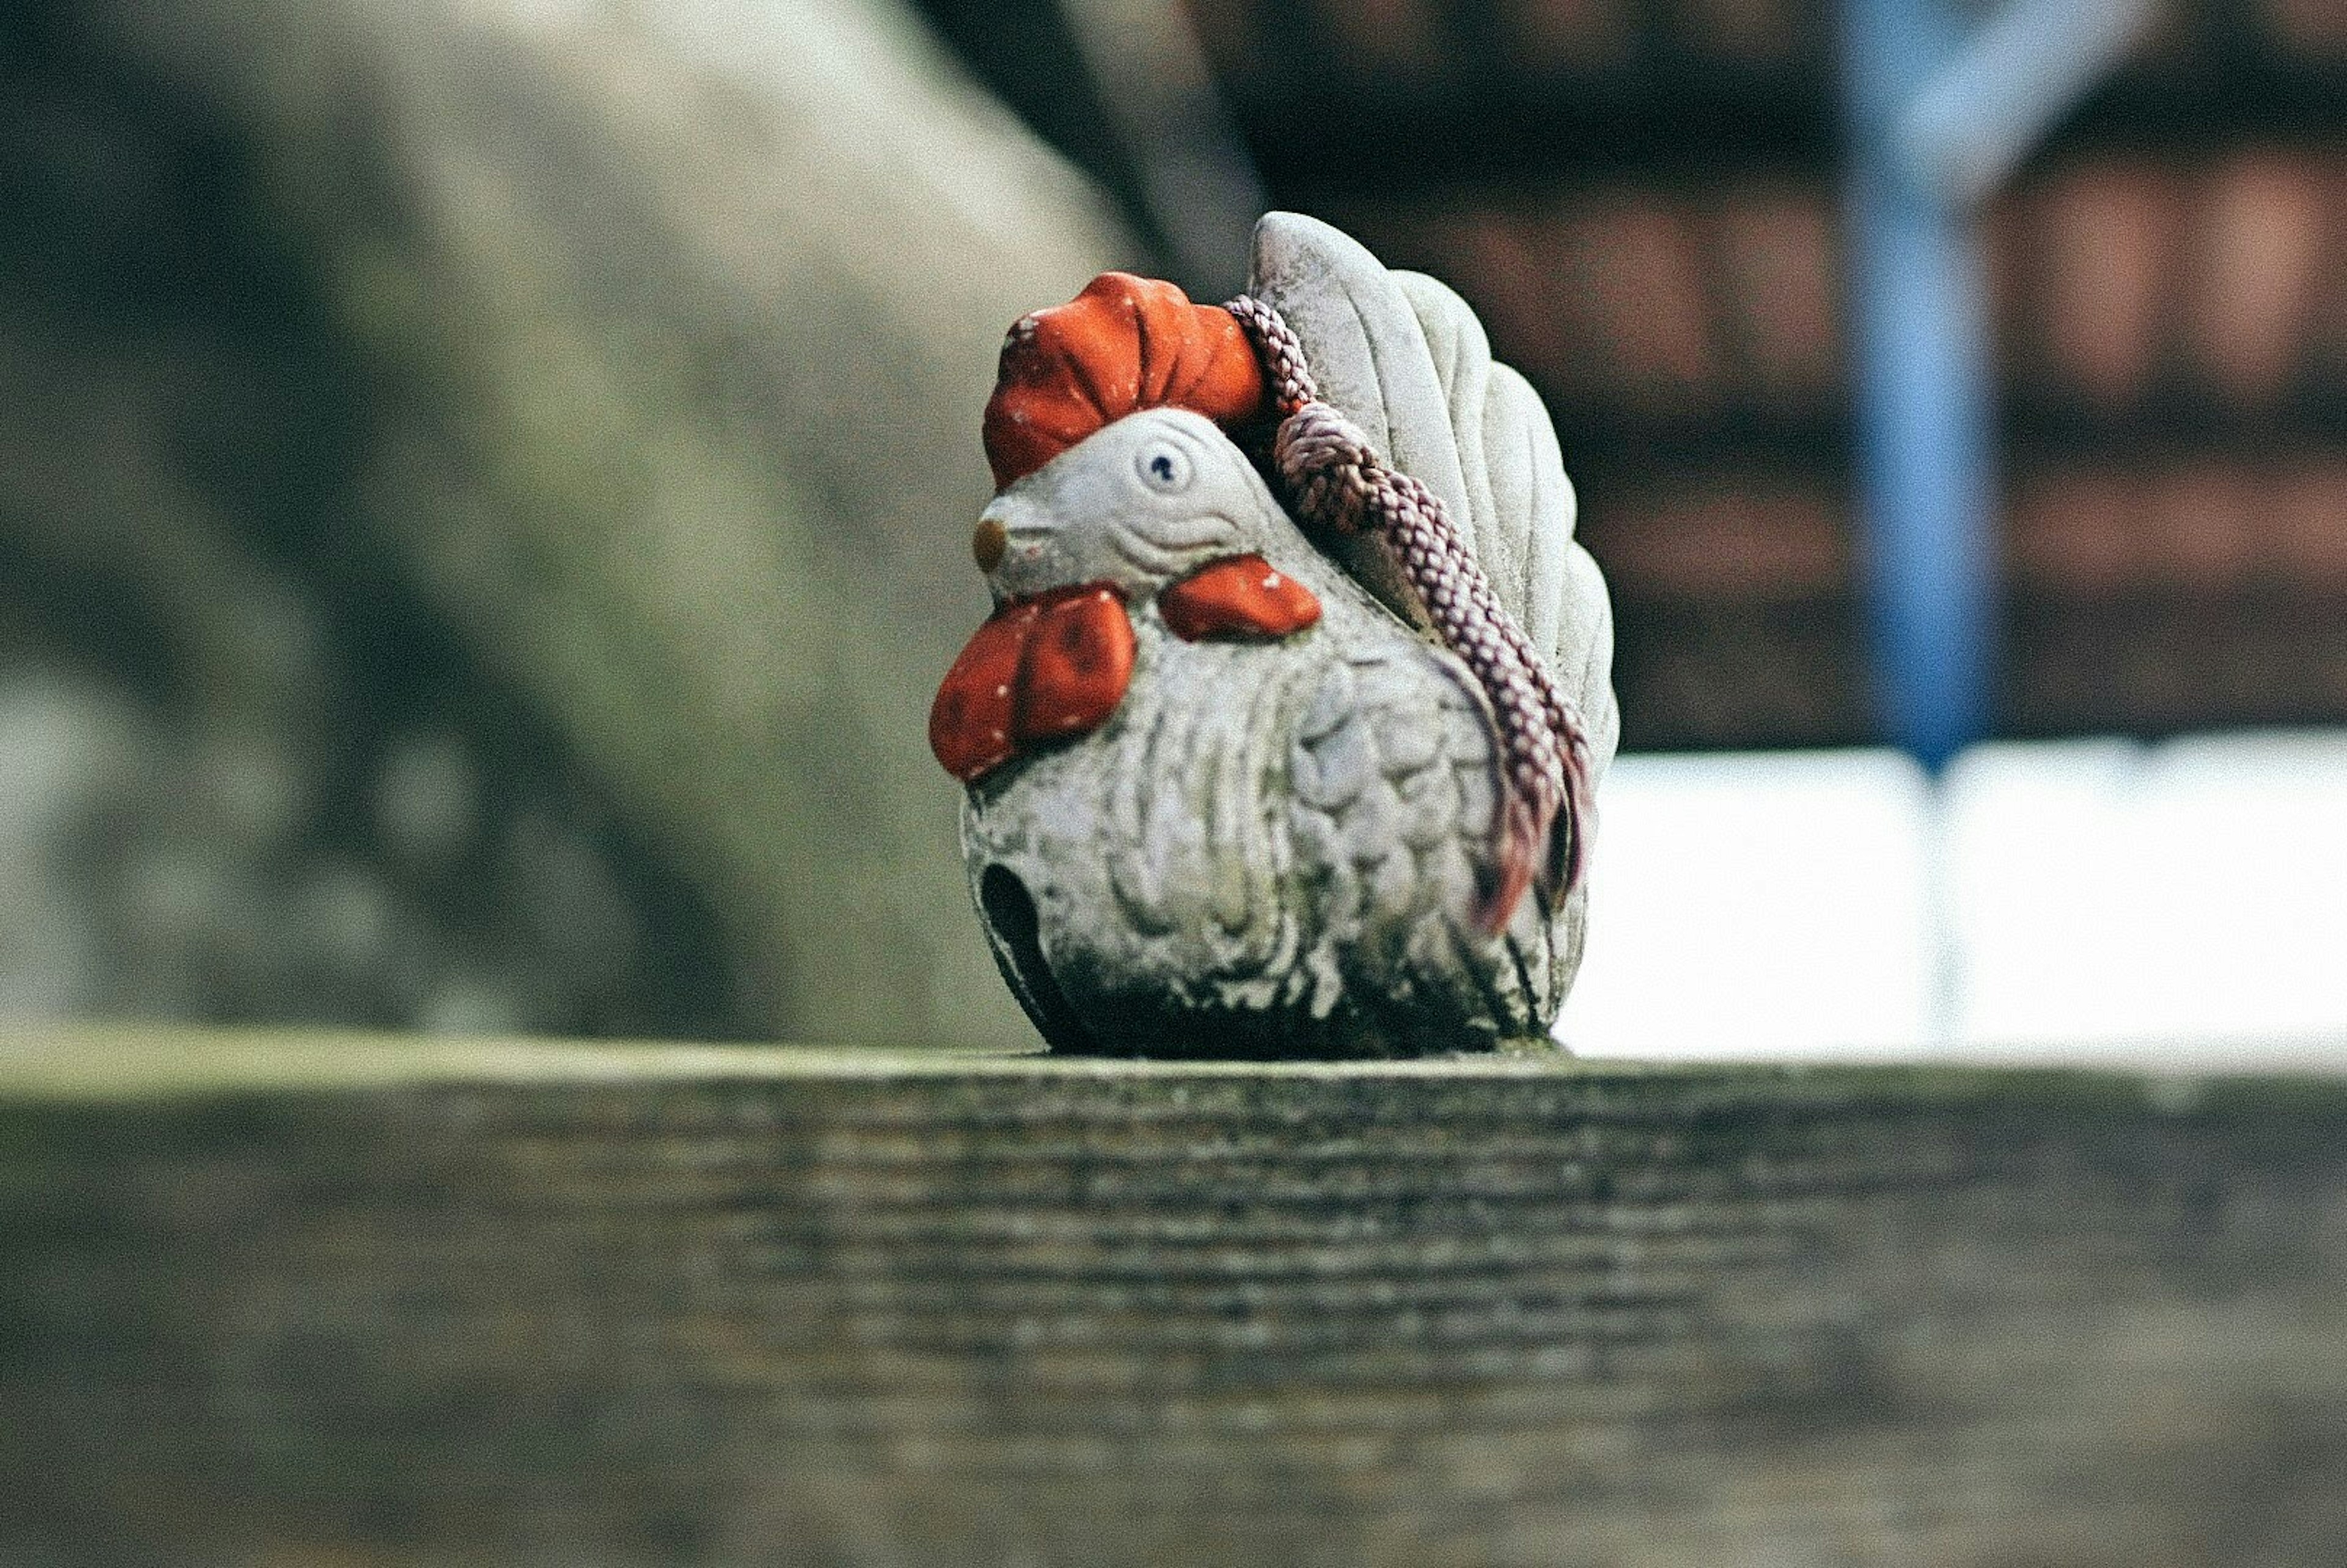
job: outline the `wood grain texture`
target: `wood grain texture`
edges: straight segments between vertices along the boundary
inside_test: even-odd
[[[2179,1079],[1950,1069],[1654,1069],[1531,1059],[1363,1066],[1161,1066],[1021,1058],[208,1038],[166,1033],[0,1038],[0,1561],[235,1563],[2286,1563],[2337,1562],[2347,1503],[2347,1083],[2312,1077]]]

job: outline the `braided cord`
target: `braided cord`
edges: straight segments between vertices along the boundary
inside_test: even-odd
[[[1592,813],[1590,753],[1583,718],[1528,637],[1501,602],[1487,576],[1437,497],[1418,479],[1389,466],[1370,446],[1363,431],[1321,398],[1299,340],[1273,306],[1243,295],[1225,306],[1248,332],[1266,367],[1280,423],[1273,443],[1273,464],[1304,521],[1341,534],[1374,533],[1391,548],[1441,641],[1464,661],[1490,702],[1501,737],[1500,779],[1504,799],[1497,825],[1499,876],[1477,918],[1488,934],[1503,929],[1545,858],[1560,810],[1565,815],[1564,894],[1583,879]]]

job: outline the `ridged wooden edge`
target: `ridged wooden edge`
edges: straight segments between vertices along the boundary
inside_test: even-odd
[[[1392,1064],[1177,1065],[897,1053],[81,1030],[0,1042],[0,1560],[1547,1564],[1883,1562],[1942,1564],[2328,1562],[2347,1532],[2347,1081],[1921,1068],[1643,1067],[1535,1057]]]
[[[2095,1092],[2172,1109],[2209,1095],[2321,1095],[2347,1080],[2347,1042],[2325,1037],[2249,1041],[2149,1042],[2132,1050],[2071,1050],[2057,1043],[1964,1058],[1891,1056],[1756,1061],[1723,1054],[1662,1061],[1581,1056],[1540,1045],[1401,1061],[1145,1061],[928,1043],[903,1047],[438,1037],[299,1027],[232,1029],[128,1023],[0,1024],[0,1102],[90,1102],[349,1091],[401,1086],[639,1084],[647,1088],[695,1081],[985,1078],[1297,1080],[1714,1080],[1884,1087],[1923,1097]]]

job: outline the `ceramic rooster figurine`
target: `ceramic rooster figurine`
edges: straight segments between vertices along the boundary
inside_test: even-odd
[[[1049,1043],[1061,1050],[1152,1055],[1391,1056],[1467,1050],[1547,1033],[1580,963],[1594,787],[1615,743],[1609,606],[1596,567],[1572,539],[1574,503],[1546,412],[1523,379],[1496,363],[1469,308],[1434,280],[1387,270],[1341,232],[1306,218],[1273,213],[1258,225],[1250,293],[1227,306],[1194,305],[1171,285],[1109,273],[1072,302],[1013,326],[983,429],[1000,492],[979,518],[973,547],[998,607],[948,672],[930,715],[932,750],[968,787],[962,842],[979,911],[1001,970]]]

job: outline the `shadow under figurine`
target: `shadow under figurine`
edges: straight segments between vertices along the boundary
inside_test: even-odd
[[[1616,743],[1608,598],[1595,565],[1572,538],[1575,503],[1545,409],[1522,376],[1494,362],[1473,313],[1433,279],[1391,271],[1325,223],[1274,213],[1257,226],[1250,293],[1225,307],[1193,304],[1170,284],[1108,273],[1068,305],[1026,317],[1010,330],[984,428],[999,488],[973,538],[998,608],[952,666],[930,715],[932,750],[968,787],[962,843],[981,919],[1004,976],[1054,1050],[1126,1056],[1420,1056],[1546,1036],[1581,961],[1593,791]]]

